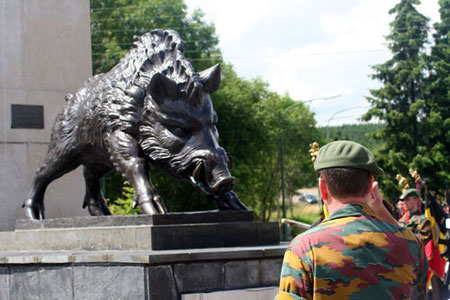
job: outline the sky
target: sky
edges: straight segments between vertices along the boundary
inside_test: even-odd
[[[382,63],[391,58],[391,54],[386,45],[385,36],[389,34],[389,24],[394,18],[388,13],[400,0],[391,0],[234,0],[221,1],[203,0],[184,0],[190,12],[197,7],[205,13],[204,21],[215,24],[221,50],[225,61],[232,64],[238,76],[248,79],[259,77],[268,83],[270,89],[281,94],[288,93],[290,97],[297,101],[305,101],[317,99],[308,103],[315,116],[319,126],[359,123],[359,118],[368,108],[369,104],[365,98],[370,95],[369,90],[379,88],[381,84],[368,76],[373,73],[371,66]],[[417,7],[418,11],[431,19],[430,25],[439,21],[439,9],[438,0],[422,0],[422,4]]]

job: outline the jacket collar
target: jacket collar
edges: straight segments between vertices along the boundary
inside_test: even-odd
[[[369,215],[374,217],[376,216],[374,212],[367,204],[363,203],[351,203],[353,204],[348,204],[343,207],[340,209],[334,212],[323,221],[332,220],[338,218],[350,216],[354,216]]]

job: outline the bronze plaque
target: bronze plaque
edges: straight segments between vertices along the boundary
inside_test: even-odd
[[[41,105],[27,105],[11,104],[11,128],[37,129],[44,129],[44,107]]]

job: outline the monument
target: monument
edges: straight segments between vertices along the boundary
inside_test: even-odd
[[[43,165],[36,173],[29,195],[23,204],[28,219],[44,219],[44,194],[49,183],[82,164],[86,187],[83,208],[88,207],[89,213],[94,216],[111,214],[102,195],[100,180],[115,167],[135,188],[135,202],[145,214],[167,213],[166,208],[149,179],[149,166],[156,166],[168,174],[183,180],[190,181],[201,190],[216,200],[220,209],[247,210],[232,190],[234,179],[230,174],[231,160],[225,150],[218,145],[217,118],[209,95],[218,89],[220,82],[220,67],[217,65],[196,74],[189,60],[184,58],[184,44],[177,32],[170,30],[155,30],[142,36],[124,58],[107,73],[94,76],[74,95],[68,93],[64,110],[57,116],[53,129],[49,149]]]

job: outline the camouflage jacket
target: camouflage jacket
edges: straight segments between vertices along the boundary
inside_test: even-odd
[[[419,299],[425,292],[426,279],[428,266],[423,246],[415,235],[409,230],[381,221],[375,217],[374,213],[367,205],[359,204],[349,204],[332,214],[316,227],[308,230],[292,240],[285,254],[281,274],[279,293],[275,299],[281,300],[286,299],[410,299],[414,285]]]
[[[432,238],[431,222],[425,215],[420,212],[415,212],[413,213],[407,213],[398,221],[404,226],[402,227],[407,228],[417,235],[422,242],[425,246]]]

